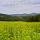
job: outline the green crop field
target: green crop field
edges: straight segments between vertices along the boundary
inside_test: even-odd
[[[8,22],[4,21],[6,22],[0,21],[0,40],[40,40],[40,22],[25,22],[19,21],[15,22],[17,21],[13,22]]]

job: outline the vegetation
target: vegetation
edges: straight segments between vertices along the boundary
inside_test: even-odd
[[[40,22],[40,14],[34,15],[29,15],[25,14],[27,15],[24,14],[25,16],[20,15],[22,16],[15,16],[3,14],[0,14],[0,21],[21,21],[32,22]]]
[[[15,22],[17,21],[13,22],[8,22],[4,21],[6,22],[0,21],[0,40],[40,40],[40,22],[24,22],[20,21],[18,22],[19,21]]]

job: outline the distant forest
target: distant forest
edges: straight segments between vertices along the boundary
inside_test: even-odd
[[[21,21],[32,22],[40,22],[40,13],[35,15],[27,15],[26,13],[26,16],[21,16],[23,15],[19,16],[8,15],[0,13],[0,21]]]

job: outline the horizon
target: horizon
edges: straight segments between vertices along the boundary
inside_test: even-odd
[[[40,14],[40,13],[12,13],[15,14]],[[0,14],[4,14],[11,15],[13,14],[2,13],[0,13]]]
[[[19,14],[28,13],[26,14],[35,13],[40,13],[40,0],[0,0],[0,13],[7,14]]]

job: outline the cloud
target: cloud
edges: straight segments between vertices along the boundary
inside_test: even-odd
[[[40,12],[40,0],[0,0],[0,12],[11,14],[12,13],[23,13],[26,12],[24,13],[36,12]]]
[[[29,1],[33,4],[40,4],[40,0],[31,0]]]
[[[13,6],[15,4],[14,1],[15,0],[0,0],[0,7],[4,7],[2,6],[6,7],[9,6]]]
[[[13,6],[20,4],[20,5],[23,4],[23,5],[26,4],[24,5],[31,4],[40,4],[40,0],[0,0],[0,7],[4,6],[5,7],[10,6],[8,7]]]

